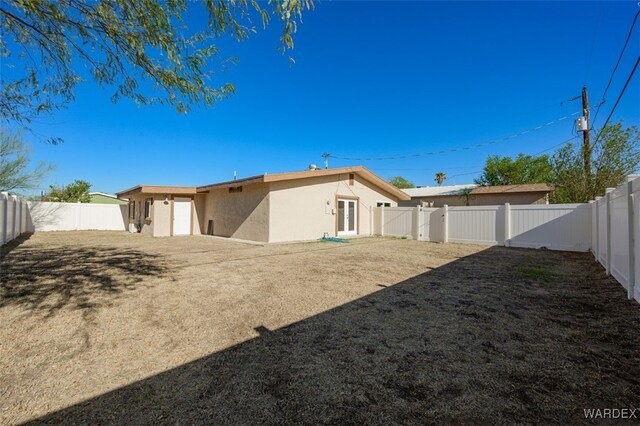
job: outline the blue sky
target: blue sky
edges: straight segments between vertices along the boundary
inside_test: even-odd
[[[32,127],[41,134],[64,137],[64,145],[53,146],[32,140],[33,160],[47,160],[58,166],[41,187],[83,179],[92,183],[95,191],[115,192],[137,184],[201,185],[231,179],[235,170],[239,176],[305,169],[309,163],[322,164],[322,152],[344,157],[385,157],[444,150],[488,142],[581,110],[579,101],[560,103],[579,94],[584,83],[588,86],[593,107],[601,97],[638,6],[636,2],[488,2],[317,2],[315,10],[306,14],[295,38],[294,66],[277,51],[279,30],[275,25],[242,43],[225,43],[223,53],[241,59],[220,76],[218,83],[234,82],[238,93],[210,109],[201,108],[181,116],[170,107],[140,107],[127,100],[110,103],[111,90],[103,90],[90,81],[78,86],[76,101],[64,110],[38,120]],[[385,178],[399,174],[421,185],[434,185],[433,173],[443,170],[449,177],[445,184],[468,183],[478,176],[487,155],[535,154],[572,137],[573,118],[507,141],[465,151],[400,160],[364,161],[330,159],[330,167],[363,164]],[[636,29],[598,119],[603,124],[640,51],[640,27]],[[613,117],[629,124],[640,125],[640,75],[636,75]]]

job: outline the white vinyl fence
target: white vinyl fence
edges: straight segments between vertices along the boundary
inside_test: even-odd
[[[628,177],[627,182],[619,187],[608,189],[604,197],[599,197],[590,203],[576,204],[481,206],[431,208],[417,207],[377,207],[373,209],[374,234],[412,238],[423,241],[490,244],[514,247],[575,251],[592,251],[595,257],[615,279],[621,283],[628,293],[628,297],[640,301],[640,266],[640,176],[634,175]]]
[[[631,174],[628,178],[626,183],[616,188],[608,188],[604,197],[599,197],[590,203],[592,210],[592,219],[591,228],[593,244],[593,252],[596,259],[605,267],[606,271],[619,281],[626,290],[629,298],[633,298],[640,302],[640,288],[637,284],[640,280],[640,176]]]
[[[0,196],[0,245],[10,242],[22,234],[43,231],[96,230],[126,230],[126,221],[128,213],[128,205],[79,203],[40,202],[26,201],[3,192]]]
[[[92,230],[126,230],[125,220],[128,214],[127,205],[109,204],[77,203],[42,202],[28,202],[27,230],[30,232],[47,231]]]
[[[441,209],[433,208],[413,207],[373,207],[373,214],[374,234],[410,238],[425,241],[441,241]]]
[[[591,247],[591,236],[590,232],[591,220],[591,209],[588,203],[580,204],[526,205],[510,206],[507,241],[507,245],[515,247],[534,248],[540,248],[544,247],[555,250],[576,251],[589,251]]]
[[[22,200],[15,196],[2,192],[0,195],[0,246],[13,240],[23,233],[28,232],[27,218],[28,210],[26,201]]]
[[[448,242],[463,242],[505,245],[505,206],[475,206],[473,207],[447,207],[443,208],[446,226],[446,233],[443,234],[443,241]]]
[[[423,241],[489,244],[530,248],[545,248],[557,250],[588,251],[591,246],[591,209],[589,204],[529,205],[482,206],[429,208],[421,207],[378,207],[374,209],[374,234],[412,238]]]

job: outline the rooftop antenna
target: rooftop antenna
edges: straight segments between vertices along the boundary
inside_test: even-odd
[[[328,153],[323,153],[322,156],[324,160],[325,165],[325,169],[328,169],[328,160],[330,156],[330,154]]]

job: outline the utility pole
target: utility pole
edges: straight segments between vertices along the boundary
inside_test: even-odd
[[[328,160],[330,156],[330,154],[328,153],[323,153],[322,155],[323,159],[324,157],[325,169],[328,169]]]
[[[589,109],[588,102],[588,94],[586,86],[584,86],[582,92],[582,100],[583,116],[586,122],[586,130],[583,131],[583,155],[585,179],[585,186],[587,198],[592,198],[591,171],[591,156],[590,135]]]

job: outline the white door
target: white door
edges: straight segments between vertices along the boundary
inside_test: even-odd
[[[337,214],[338,218],[338,235],[357,235],[357,230],[358,226],[357,222],[358,218],[357,205],[357,200],[349,199],[338,199],[338,210]]]
[[[189,235],[191,228],[191,198],[174,198],[174,214],[173,231],[173,235]]]

